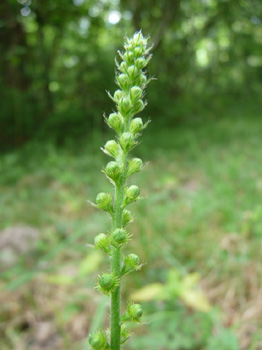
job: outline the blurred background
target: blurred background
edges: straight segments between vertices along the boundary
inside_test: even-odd
[[[1,98],[0,121],[0,187],[0,249],[1,288],[0,301],[0,349],[5,350],[88,350],[86,338],[88,333],[108,325],[108,300],[94,289],[97,274],[108,270],[108,261],[103,255],[87,246],[98,233],[110,229],[110,217],[89,206],[86,201],[95,199],[97,192],[113,190],[101,172],[108,159],[99,149],[113,134],[103,122],[103,112],[107,115],[115,108],[105,91],[115,92],[114,61],[117,50],[122,48],[124,36],[142,28],[144,35],[150,35],[154,48],[148,74],[158,78],[147,89],[148,106],[140,117],[153,120],[144,133],[142,143],[132,153],[149,163],[145,170],[133,177],[133,183],[139,185],[146,199],[131,206],[136,220],[129,228],[134,237],[126,252],[136,252],[146,264],[140,272],[128,275],[123,284],[123,305],[130,299],[143,304],[145,311],[145,325],[134,328],[135,335],[123,348],[127,349],[192,350],[262,350],[262,259],[261,255],[262,219],[262,114],[262,4],[260,0],[97,0],[0,0],[0,94]]]

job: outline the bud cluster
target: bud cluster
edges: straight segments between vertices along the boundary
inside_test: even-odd
[[[119,350],[121,345],[130,337],[130,332],[125,322],[140,322],[142,311],[141,304],[129,304],[126,312],[120,320],[119,311],[120,296],[119,292],[121,277],[130,272],[139,270],[142,266],[139,257],[135,254],[129,254],[121,259],[120,249],[127,244],[131,237],[125,228],[133,219],[131,213],[125,207],[140,198],[140,189],[135,185],[126,185],[128,177],[142,170],[143,164],[142,160],[138,158],[128,158],[129,152],[138,144],[137,140],[141,133],[147,126],[148,122],[144,123],[142,119],[134,116],[145,108],[146,104],[144,100],[144,90],[150,80],[147,77],[145,69],[151,57],[149,53],[151,48],[147,48],[148,39],[143,37],[142,33],[138,32],[130,39],[126,38],[124,46],[125,52],[119,52],[121,62],[117,63],[116,82],[118,88],[113,95],[109,95],[116,105],[116,109],[106,119],[107,124],[117,133],[116,140],[108,140],[102,149],[104,153],[114,158],[105,167],[103,171],[115,188],[115,195],[113,196],[109,193],[98,193],[95,206],[110,213],[113,223],[111,232],[98,234],[94,240],[94,246],[110,256],[111,266],[111,272],[102,274],[98,279],[97,289],[104,294],[111,295],[111,341],[108,345],[105,333],[100,331],[90,336],[89,343],[94,350],[101,350],[111,348],[115,350]]]

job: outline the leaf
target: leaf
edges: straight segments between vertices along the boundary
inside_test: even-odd
[[[185,291],[181,296],[181,298],[186,304],[187,305],[198,311],[205,312],[209,312],[211,308],[211,306],[208,300],[205,295],[201,292],[196,290],[187,290],[189,291]]]
[[[97,270],[99,266],[103,260],[103,256],[99,251],[95,251],[89,254],[81,261],[78,272],[78,277],[82,277],[86,276],[91,273]]]
[[[59,285],[70,285],[74,283],[74,281],[75,277],[73,276],[68,275],[64,274],[55,274],[51,275],[48,275],[46,279],[48,283]]]
[[[130,298],[134,301],[150,301],[156,299],[165,299],[165,287],[163,284],[157,283],[152,283],[136,291],[130,295]]]

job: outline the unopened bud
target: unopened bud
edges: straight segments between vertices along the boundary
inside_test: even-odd
[[[141,100],[138,100],[135,104],[133,109],[133,113],[138,113],[143,110],[145,106],[144,102],[140,99]]]
[[[134,185],[130,186],[126,191],[126,194],[127,200],[129,203],[136,200],[140,194],[140,190],[138,186]]]
[[[122,149],[127,152],[129,151],[135,146],[136,142],[132,133],[128,132],[126,132],[122,134],[119,141]]]
[[[134,63],[135,57],[133,52],[131,51],[127,51],[126,56],[127,57],[125,57],[128,64],[130,64]]]
[[[137,84],[138,85],[141,87],[145,87],[144,86],[147,82],[147,77],[143,74],[141,74],[138,79]]]
[[[115,102],[118,102],[123,96],[123,91],[119,90],[116,90],[114,94],[114,98]]]
[[[119,70],[123,73],[125,73],[127,68],[127,66],[126,62],[122,62],[120,65]]]
[[[116,159],[119,154],[120,148],[118,143],[117,142],[113,140],[108,140],[110,141],[107,141],[104,147],[104,151],[109,155],[113,156]]]
[[[102,350],[109,349],[109,344],[108,344],[106,336],[104,332],[100,331],[90,335],[89,338],[89,343],[91,346],[93,350]]]
[[[133,218],[130,211],[125,209],[123,211],[122,224],[124,228],[128,223],[129,223],[133,221]]]
[[[108,211],[110,208],[112,197],[112,195],[107,193],[102,192],[97,195],[96,200],[97,207],[106,211]]]
[[[103,294],[108,294],[112,292],[119,284],[119,279],[111,273],[104,273],[103,275],[99,276],[97,289],[98,288]]]
[[[130,112],[132,108],[132,104],[129,98],[127,97],[123,97],[119,102],[118,106],[119,110],[123,117],[127,116]]]
[[[106,234],[102,233],[99,233],[94,239],[95,246],[100,249],[104,251],[105,253],[110,254],[111,250],[110,248],[108,236]]]
[[[128,239],[129,239],[129,235],[127,234],[126,230],[122,229],[118,229],[114,230],[111,236],[112,238],[112,245],[117,246],[117,247],[122,245],[126,243],[127,243]]]
[[[106,175],[114,181],[116,181],[118,179],[121,172],[121,171],[120,167],[118,163],[114,161],[112,161],[108,163],[105,169],[105,171]]]
[[[136,66],[132,65],[129,68],[128,66],[127,73],[131,80],[134,80],[137,76],[139,73],[138,68],[137,70]]]
[[[134,54],[136,58],[137,58],[145,53],[144,52],[144,51],[142,47],[137,46],[134,50]]]
[[[139,257],[135,254],[128,254],[124,259],[124,264],[122,269],[121,274],[124,275],[130,272],[140,270],[142,266],[141,264],[140,266],[140,261]]]
[[[145,59],[146,58],[140,57],[135,61],[135,64],[138,69],[140,69],[144,68],[147,63]]]
[[[142,167],[142,163],[143,164],[141,159],[137,158],[134,158],[130,159],[130,160],[128,164],[127,171],[127,176],[129,176],[134,173],[141,171]]]
[[[123,344],[127,341],[131,334],[129,330],[126,325],[127,324],[122,323],[121,326],[121,344]]]
[[[115,130],[116,132],[120,133],[122,131],[123,127],[123,121],[121,115],[120,117],[117,113],[113,113],[109,115],[109,117],[107,121],[109,126]]]
[[[121,75],[117,76],[117,80],[119,85],[121,88],[121,89],[126,90],[130,85],[130,81],[127,74],[119,74]]]
[[[128,309],[128,313],[131,319],[132,320],[136,322],[138,322],[142,316],[143,314],[143,310],[141,305],[139,304],[132,304]]]
[[[136,134],[140,132],[143,128],[143,122],[141,118],[135,118],[131,121],[130,126],[130,132],[134,134]]]
[[[139,304],[129,304],[126,313],[123,315],[122,320],[123,322],[127,321],[140,322],[140,320],[143,314],[143,310],[141,305]]]
[[[140,98],[142,94],[142,90],[141,88],[137,86],[133,86],[130,91],[130,96],[132,103],[134,103]]]

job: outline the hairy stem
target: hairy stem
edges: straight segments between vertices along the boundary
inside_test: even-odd
[[[111,297],[111,350],[120,350],[120,335],[121,331],[120,318],[120,288],[121,286],[119,281],[119,286],[112,292]],[[116,186],[115,193],[115,211],[113,219],[113,230],[117,229],[122,227],[122,216],[123,210],[124,192],[124,188],[126,180],[126,167],[127,159],[126,154],[123,153],[120,161],[123,165],[124,170],[122,174],[119,182]],[[113,248],[112,252],[111,265],[111,270],[117,277],[121,278],[121,248]]]

